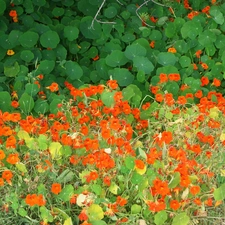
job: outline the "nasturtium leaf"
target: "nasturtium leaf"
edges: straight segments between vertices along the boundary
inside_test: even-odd
[[[102,190],[101,186],[97,184],[93,184],[91,187],[93,192],[97,195],[100,195],[102,191]]]
[[[131,178],[131,183],[134,184],[138,184],[142,182],[143,180],[143,176],[136,172],[134,172]]]
[[[96,2],[98,6],[98,1],[81,0],[79,0],[77,6],[78,6],[78,10],[82,12],[83,14],[87,16],[92,16],[93,18],[96,13],[98,9],[96,5],[90,3]]]
[[[216,48],[221,49],[225,47],[225,35],[223,34],[219,34],[221,35],[218,35],[216,40],[215,43]]]
[[[8,111],[9,113],[11,106],[11,97],[9,93],[10,92],[4,91],[0,91],[0,109],[4,112]]]
[[[167,52],[160,52],[157,57],[157,61],[159,64],[164,66],[173,65],[177,62],[177,58],[173,53]]]
[[[130,86],[128,86],[122,90],[123,101],[124,100],[128,100],[129,102],[130,98],[132,98],[135,94],[133,90]]]
[[[122,86],[127,86],[132,83],[134,79],[134,75],[129,72],[130,71],[124,68],[115,68],[113,71],[113,76],[112,74],[113,79],[117,80],[119,85]]]
[[[84,55],[89,58],[93,58],[97,56],[98,55],[98,51],[97,47],[93,46],[89,49],[88,50]]]
[[[117,14],[117,10],[116,7],[112,6],[110,6],[104,10],[104,15],[105,17],[110,19],[114,18]]]
[[[135,158],[130,156],[127,156],[125,159],[125,166],[129,169],[131,170],[134,169],[135,163]]]
[[[31,96],[35,96],[39,91],[39,88],[37,84],[35,84],[27,83],[25,86],[25,92]]]
[[[171,189],[176,187],[180,182],[180,173],[179,172],[175,172],[172,177],[169,183],[169,188]]]
[[[20,37],[23,33],[21,31],[17,30],[13,30],[9,33],[8,40],[10,43],[12,48],[16,47],[16,46],[20,45],[19,39]]]
[[[46,150],[48,147],[47,141],[47,137],[45,135],[41,134],[40,134],[37,140],[38,142],[38,143],[40,150]]]
[[[200,22],[194,21],[189,21],[185,23],[184,24],[181,29],[181,34],[184,39],[188,37],[193,40],[200,34],[202,33],[203,28]]]
[[[171,22],[170,24],[169,22],[165,29],[165,35],[169,38],[170,38],[174,37],[177,33],[176,27],[174,23]]]
[[[20,57],[23,61],[28,62],[29,62],[34,59],[34,54],[29,50],[23,50],[20,55]]]
[[[19,41],[22,46],[26,48],[31,48],[35,46],[33,45],[36,45],[39,38],[39,35],[35,32],[31,31],[27,31],[25,32],[19,37]]]
[[[163,26],[169,18],[166,16],[164,16],[158,19],[156,24],[159,26]]]
[[[109,190],[112,194],[117,195],[118,191],[118,189],[120,189],[118,185],[114,182],[111,182],[109,189]]]
[[[84,37],[90,39],[97,39],[101,38],[102,29],[100,24],[94,20],[93,22],[93,18],[89,16],[86,17],[82,18],[80,25],[80,30]]]
[[[225,183],[223,184],[218,188],[215,189],[213,193],[214,199],[217,201],[224,200],[225,198]]]
[[[140,56],[135,57],[133,60],[134,64],[134,68],[135,66],[138,70],[139,71],[143,71],[146,73],[144,74],[149,74],[154,70],[154,66],[151,61],[148,61],[150,60],[146,57]]]
[[[131,14],[129,11],[124,11],[120,14],[123,19],[126,20],[130,18]]]
[[[18,74],[20,70],[20,65],[17,63],[19,62],[15,62],[12,66],[4,66],[4,73],[6,77],[16,77]]]
[[[37,99],[39,100],[35,101],[34,111],[39,114],[46,114],[44,113],[48,112],[49,108],[49,105],[47,101],[42,99]]]
[[[172,224],[173,225],[178,225],[182,224],[183,225],[188,225],[190,221],[189,215],[188,217],[186,213],[187,212],[182,212],[178,214],[174,217]]]
[[[198,38],[199,43],[203,46],[207,46],[212,44],[212,43],[216,41],[216,37],[215,33],[211,32],[213,31],[207,30],[203,30],[205,31],[201,32]]]
[[[74,187],[70,184],[69,184],[65,186],[62,190],[58,196],[61,200],[62,198],[62,201],[66,202],[70,200],[70,199],[74,193]]]
[[[63,45],[59,44],[58,45],[54,51],[56,53],[56,57],[61,61],[66,59],[67,55],[67,50]]]
[[[131,33],[125,33],[121,38],[122,41],[126,43],[130,43],[135,40],[135,35]]]
[[[23,208],[20,207],[18,210],[18,214],[23,217],[27,216],[27,211]],[[0,4],[1,4],[1,3],[0,2]]]
[[[66,183],[72,181],[74,178],[74,174],[71,170],[67,169],[65,170],[57,177],[56,181],[59,182]]]
[[[25,164],[21,163],[23,162],[19,162],[17,163],[16,164],[16,168],[23,173],[26,173],[27,172],[27,168],[26,168]]]
[[[115,102],[114,97],[115,92],[109,92],[105,90],[104,90],[102,94],[101,95],[101,99],[104,105],[108,107],[112,107],[113,106]]]
[[[104,218],[104,214],[103,210],[100,206],[96,204],[92,204],[87,210],[88,217],[91,222],[93,221],[100,220]]]
[[[43,47],[48,48],[56,48],[60,41],[60,39],[58,33],[54,31],[50,30],[47,31],[40,36],[40,42]]]
[[[1,4],[0,11],[0,15],[4,15],[3,14],[6,8],[6,2],[2,0],[0,0],[0,6]]]
[[[63,225],[73,225],[73,222],[70,216],[69,218],[68,218],[64,221]]]
[[[54,219],[52,215],[51,214],[50,210],[48,210],[45,206],[41,206],[40,208],[41,216],[42,220],[44,220],[48,222],[53,222],[53,218]]]
[[[52,10],[53,17],[54,16],[55,17],[59,17],[63,15],[65,11],[65,9],[64,8],[56,7]]]
[[[156,225],[163,225],[167,219],[168,217],[168,216],[165,210],[158,212],[154,217],[154,221]]]
[[[142,207],[141,206],[137,204],[133,204],[131,207],[131,213],[133,214],[137,214],[141,212]]]
[[[34,101],[32,97],[28,94],[26,92],[24,93],[23,93],[18,102],[19,102],[20,108],[23,112],[23,113],[27,114],[30,113],[34,106]]]
[[[154,40],[155,41],[163,39],[162,38],[162,33],[161,32],[157,30],[153,30],[150,35],[150,37],[149,35],[150,40]]]
[[[159,104],[157,102],[153,102],[147,110],[141,111],[140,116],[140,118],[144,120],[146,119],[150,119],[152,117],[152,113],[157,110],[158,110]]]
[[[114,50],[116,51],[112,51],[112,53],[106,57],[105,61],[108,66],[114,67],[118,67],[126,64],[128,61],[124,54],[125,53],[119,50]]]
[[[133,45],[128,45],[126,48],[125,52],[124,52],[126,57],[131,60],[133,60],[135,57],[140,56],[146,56],[147,51],[146,50],[144,47],[139,44],[131,44]]]
[[[53,142],[49,145],[49,149],[52,159],[58,159],[60,158],[62,154],[61,150],[62,146],[59,142]]]
[[[184,68],[190,66],[191,62],[191,59],[189,57],[185,56],[181,56],[179,59],[179,62],[182,68]]]
[[[25,141],[30,138],[29,134],[27,134],[29,133],[23,130],[19,130],[17,134],[18,138],[21,140],[25,140]]]
[[[212,6],[209,11],[209,13],[212,17],[213,20],[218,24],[222,25],[224,22],[224,16],[219,9],[219,7],[217,6]]]
[[[71,61],[67,61],[65,64],[65,68],[66,74],[71,80],[75,80],[81,78],[83,74],[83,71],[79,64],[76,62]]]
[[[32,0],[33,4],[38,6],[41,7],[45,5],[46,4],[46,0]]]
[[[90,224],[95,225],[107,225],[107,223],[102,220],[95,220],[97,221],[92,221],[92,223]]]
[[[51,60],[45,60],[41,61],[39,66],[38,67],[38,72],[41,72],[45,74],[50,74],[53,70],[55,66],[55,61]]]
[[[144,82],[146,77],[145,76],[145,72],[141,70],[139,70],[137,74],[137,80],[141,83],[143,83]]]
[[[79,34],[79,31],[77,27],[71,26],[65,26],[64,31],[64,37],[66,37],[69,41],[73,41],[77,39]]]
[[[172,95],[177,95],[179,90],[180,89],[178,84],[176,83],[178,82],[169,82],[165,85],[167,86],[165,87],[168,92],[174,94]]]

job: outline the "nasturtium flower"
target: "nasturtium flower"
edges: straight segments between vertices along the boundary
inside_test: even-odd
[[[51,192],[57,195],[61,192],[61,184],[57,183],[54,183],[53,185],[52,183]]]
[[[9,12],[9,16],[12,17],[17,17],[17,13],[16,10],[12,10]]]
[[[12,50],[10,48],[7,52],[7,55],[11,56],[15,54],[16,53]]]

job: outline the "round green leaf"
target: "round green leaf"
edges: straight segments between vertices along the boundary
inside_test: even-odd
[[[46,4],[46,0],[32,0],[33,4],[38,6],[41,7],[45,5]]]
[[[34,101],[32,97],[26,93],[23,93],[19,100],[20,109],[24,112],[23,113],[27,114],[30,113],[34,106]]]
[[[135,158],[130,156],[127,156],[125,159],[125,164],[127,168],[131,170],[134,169],[135,163]]]
[[[189,67],[191,63],[191,59],[189,57],[185,56],[181,56],[179,60],[179,62],[182,68]]]
[[[5,91],[1,91],[0,94],[0,109],[4,112],[8,111],[9,113],[11,106],[11,97],[9,93]]]
[[[55,7],[52,12],[53,16],[55,17],[59,17],[63,15],[65,11],[64,8]]]
[[[188,37],[193,40],[200,34],[202,33],[203,28],[200,22],[190,21],[189,21],[185,23],[184,24],[181,29],[181,34],[183,38],[187,38]]]
[[[174,23],[171,22],[170,24],[169,22],[165,30],[165,35],[169,38],[170,38],[174,37],[177,33],[176,27]]]
[[[177,214],[174,218],[172,224],[173,225],[182,225],[180,224],[184,225],[188,225],[190,221],[190,219],[185,212],[184,212]]]
[[[137,214],[141,212],[142,207],[140,205],[134,204],[131,206],[131,213],[133,214]]]
[[[143,176],[138,173],[134,172],[132,178],[131,179],[131,183],[134,184],[138,184],[142,182],[143,180]]]
[[[112,107],[113,106],[115,101],[114,100],[114,96],[115,92],[111,92],[103,91],[103,93],[101,95],[101,99],[105,106],[110,107]]]
[[[147,57],[139,56],[138,56],[133,59],[134,65],[138,70],[139,71],[143,71],[146,73],[144,74],[149,74],[153,71],[154,67],[152,63],[151,62]]]
[[[30,62],[33,58],[34,60],[34,55],[31,51],[27,50],[23,50],[20,55],[20,57],[23,61],[28,62]]]
[[[153,30],[150,35],[150,37],[149,35],[150,40],[154,40],[155,41],[163,39],[162,38],[162,33],[161,32],[157,30]]]
[[[182,54],[186,54],[190,48],[187,43],[183,40],[179,40],[175,42],[174,46],[177,51],[178,52]]]
[[[12,48],[16,47],[16,46],[20,45],[19,39],[20,37],[23,33],[20,31],[16,30],[12,30],[9,35],[8,37],[8,41],[10,42]]]
[[[25,12],[29,14],[34,12],[34,6],[32,2],[32,0],[25,0],[23,3],[24,9],[25,7]],[[32,16],[27,16],[30,17]],[[24,20],[23,21],[24,23]]]
[[[80,12],[81,11],[84,15],[89,16],[95,17],[94,16],[96,13],[98,9],[97,7],[99,3],[99,2],[95,0],[96,1],[83,0],[79,0],[77,5]],[[94,3],[93,2],[97,4],[97,5],[92,4],[90,3]]]
[[[106,64],[109,66],[114,67],[118,67],[126,64],[128,60],[127,59],[124,55],[124,52],[123,52],[119,50],[114,50],[116,51],[112,51],[112,53],[106,57]]]
[[[63,45],[59,44],[54,51],[56,53],[56,57],[61,61],[66,59],[67,55],[67,51],[65,47]]]
[[[177,58],[173,53],[167,52],[160,52],[157,57],[157,60],[159,64],[164,66],[173,65],[177,62]]]
[[[123,101],[124,100],[128,100],[134,96],[135,94],[132,87],[128,86],[122,90]]]
[[[78,63],[71,61],[67,61],[65,64],[65,68],[66,74],[70,79],[75,80],[81,78],[83,74],[83,71],[81,67],[80,67]]]
[[[217,6],[213,6],[211,7],[209,12],[213,19],[216,23],[222,25],[224,22],[224,16],[219,9],[219,7]]]
[[[167,215],[166,211],[163,210],[163,211],[158,212],[154,217],[154,221],[156,225],[163,225],[165,221],[166,221],[168,216]]]
[[[140,56],[146,56],[147,51],[146,50],[144,47],[139,44],[134,44],[127,46],[125,52],[124,52],[126,57],[131,60],[133,60],[135,57]]]
[[[117,14],[117,9],[115,7],[111,6],[107,8],[104,10],[104,16],[110,19],[115,17]]]
[[[62,100],[57,98],[55,98],[55,100],[54,98],[50,104],[49,109],[50,109],[50,113],[56,114],[59,110],[58,108],[58,104],[62,103]]]
[[[95,21],[92,25],[92,22],[93,18],[89,16],[82,18],[80,25],[80,30],[84,37],[90,39],[97,39],[101,38],[102,31],[101,26],[98,22]]]
[[[6,2],[2,0],[0,0],[0,6],[1,4],[0,11],[0,15],[4,15],[3,14],[6,8]]]
[[[119,85],[122,86],[127,86],[132,83],[134,79],[134,75],[130,73],[127,69],[123,68],[115,68],[113,71],[113,76],[112,74],[113,79],[117,80]]]
[[[19,37],[19,41],[22,46],[26,48],[31,48],[35,46],[33,45],[36,45],[39,38],[39,36],[36,32],[30,31],[28,31],[24,33]]]
[[[211,44],[213,44],[211,43],[216,41],[216,37],[215,33],[211,32],[213,31],[208,30],[204,30],[199,36],[198,41],[199,39],[199,43],[203,46],[206,46]]]
[[[41,61],[39,66],[38,68],[38,72],[41,72],[45,74],[48,74],[52,72],[55,66],[55,61],[51,60],[45,60]]]
[[[54,31],[50,30],[44,33],[40,36],[40,42],[43,47],[48,48],[56,48],[60,41],[60,39],[58,33]]]
[[[39,88],[37,84],[31,84],[29,83],[25,85],[25,92],[31,96],[35,96],[39,91]]]
[[[137,74],[137,80],[141,83],[143,83],[145,80],[145,72],[141,70],[139,70]]]
[[[62,199],[62,201],[66,202],[70,200],[71,197],[74,193],[74,187],[70,184],[68,185],[67,185],[63,188],[58,197]]]
[[[79,32],[78,28],[73,26],[65,26],[64,31],[64,37],[66,37],[69,41],[73,41],[78,38]]]
[[[166,84],[165,88],[168,92],[174,94],[172,95],[177,95],[177,94],[179,90],[179,85],[175,82],[170,82]]]
[[[10,77],[14,77],[18,75],[16,74],[18,74],[20,70],[20,66],[19,66],[18,62],[16,62],[13,64],[14,65],[9,67],[5,66],[4,68],[4,72],[5,76]]]
[[[130,33],[125,33],[121,38],[122,41],[126,43],[129,43],[135,40],[135,38],[136,38],[134,34]]]

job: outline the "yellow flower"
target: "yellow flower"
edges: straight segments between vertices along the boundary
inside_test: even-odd
[[[8,50],[7,52],[8,53],[6,54],[10,56],[15,54],[16,53],[12,50]]]

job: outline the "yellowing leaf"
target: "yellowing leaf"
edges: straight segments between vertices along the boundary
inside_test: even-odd
[[[141,175],[142,175],[146,172],[147,168],[145,164],[145,167],[142,169],[138,169],[140,168],[135,167],[137,173]]]
[[[217,207],[223,203],[223,201],[221,200],[217,201],[216,200],[215,207]]]
[[[27,171],[25,164],[24,164],[20,162],[19,161],[16,165],[17,169],[22,172],[24,173],[28,172]]]
[[[220,170],[221,174],[219,174],[223,177],[225,177],[225,170]]]
[[[58,159],[60,158],[62,154],[60,150],[62,147],[62,145],[58,142],[52,142],[49,147],[49,150],[51,154],[53,160],[54,159]]]
[[[18,131],[17,135],[20,140],[26,140],[30,138],[29,134],[25,131],[23,130],[19,130],[21,131]]]
[[[217,118],[219,114],[218,113],[219,109],[216,107],[214,107],[210,109],[209,117],[215,119]]]
[[[69,217],[69,218],[65,220],[63,225],[73,225],[71,217]]]
[[[92,204],[87,210],[89,220],[91,221],[100,220],[104,218],[104,213],[102,209],[99,205],[96,204]]]
[[[222,133],[220,136],[220,141],[225,141],[225,133]]]
[[[141,141],[137,141],[134,145],[134,149],[138,148],[139,147],[143,147],[143,145]]]
[[[117,195],[118,190],[119,186],[117,185],[113,182],[112,182],[109,188],[109,191],[114,194]]]

